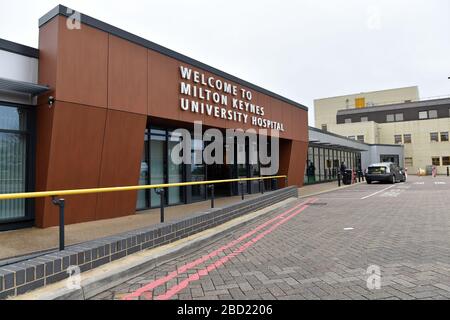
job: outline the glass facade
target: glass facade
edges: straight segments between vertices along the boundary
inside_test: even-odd
[[[307,184],[326,182],[337,180],[337,175],[340,169],[341,164],[343,161],[347,169],[352,169],[359,170],[361,167],[361,152],[344,149],[333,148],[310,144],[308,149],[306,165],[305,166],[305,172],[304,183]]]
[[[15,193],[31,191],[30,184],[30,176],[29,172],[34,156],[29,159],[27,156],[31,149],[31,131],[32,125],[31,116],[31,112],[28,108],[10,105],[0,104],[0,194],[5,193]],[[28,208],[32,200],[19,199],[15,200],[4,200],[0,201],[0,223],[22,221],[27,219],[31,219],[31,214]]]
[[[144,149],[141,161],[141,172],[139,180],[140,185],[156,184],[213,180],[221,180],[237,178],[258,177],[261,171],[261,164],[250,164],[249,152],[253,152],[253,159],[257,159],[254,153],[258,151],[259,144],[246,138],[245,145],[238,145],[235,139],[234,150],[234,164],[218,164],[206,165],[203,160],[202,154],[206,146],[203,140],[195,139],[191,132],[191,164],[174,164],[170,155],[174,147],[182,140],[182,136],[175,136],[169,128],[147,128],[144,139]],[[206,200],[208,195],[206,184],[183,187],[172,187],[166,189],[165,205],[173,205]],[[143,210],[160,206],[160,195],[156,194],[155,189],[138,191],[137,210]],[[237,195],[239,191],[237,183],[224,183],[215,186],[215,193],[216,197],[224,196]],[[260,191],[259,181],[244,183],[244,193],[255,193]],[[245,151],[244,163],[237,164],[238,147]],[[266,180],[265,190],[271,190],[277,187],[272,181]],[[270,140],[268,140],[268,150],[270,150]],[[224,158],[226,158],[226,148],[224,148]]]

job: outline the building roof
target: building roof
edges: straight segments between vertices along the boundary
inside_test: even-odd
[[[165,55],[191,65],[212,73],[229,80],[282,101],[302,109],[308,112],[308,107],[284,97],[258,86],[234,76],[196,60],[167,48],[143,38],[101,21],[84,14],[80,13],[81,23],[88,25],[92,27],[113,35],[134,43]],[[55,17],[60,15],[65,17],[69,17],[76,11],[67,7],[62,5],[58,5],[42,17],[39,20],[39,27],[41,27]]]
[[[0,91],[11,92],[23,94],[27,94],[33,96],[41,94],[49,90],[47,86],[40,85],[32,83],[4,78],[0,78]]]
[[[3,39],[0,38],[0,50],[2,50],[14,53],[33,58],[39,58],[39,51],[38,49],[27,46],[13,42]]]
[[[425,107],[429,107],[441,105],[450,105],[450,98],[444,98],[442,99],[438,99],[419,101],[401,103],[382,105],[357,109],[345,109],[337,111],[337,115],[366,114],[365,113],[385,111],[396,111],[400,110],[416,108]]]
[[[362,92],[358,93],[354,93],[341,95],[328,97],[315,99],[314,101],[319,101],[323,100],[339,98],[350,97],[354,96],[370,94],[374,94],[382,92],[397,91],[397,90],[412,89],[414,88],[418,90],[418,86],[410,86],[406,87],[394,88],[378,90]]]

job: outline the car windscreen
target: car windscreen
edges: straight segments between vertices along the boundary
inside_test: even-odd
[[[368,173],[371,174],[382,174],[386,173],[386,167],[382,166],[375,166],[373,167],[369,167],[368,169]]]

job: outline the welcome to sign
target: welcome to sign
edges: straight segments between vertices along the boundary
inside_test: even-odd
[[[212,76],[207,76],[203,73],[184,66],[180,66],[180,73],[181,77],[180,86],[180,92],[182,96],[180,99],[180,107],[182,110],[231,121],[243,123],[250,123],[254,126],[269,129],[285,132],[285,128],[283,123],[264,118],[265,112],[264,107],[252,103],[253,95],[251,91],[214,77]]]

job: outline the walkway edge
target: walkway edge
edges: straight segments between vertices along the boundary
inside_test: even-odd
[[[151,268],[156,266],[171,259],[183,250],[185,251],[198,247],[223,236],[228,233],[251,222],[255,219],[270,213],[299,199],[296,198],[289,198],[282,201],[252,213],[247,214],[227,222],[214,228],[206,230],[175,242],[159,247],[133,254],[82,274],[81,288],[75,289],[70,289],[67,287],[68,279],[55,283],[19,296],[10,298],[10,300],[83,300],[88,299],[100,293],[141,274],[146,272]]]
[[[365,183],[366,182],[359,182],[349,185],[345,185],[322,191],[310,194],[305,195],[303,196],[299,196],[299,199],[303,199],[305,198],[314,196],[322,194],[339,190],[352,187],[357,185]],[[299,188],[299,194],[301,194],[301,188]]]

